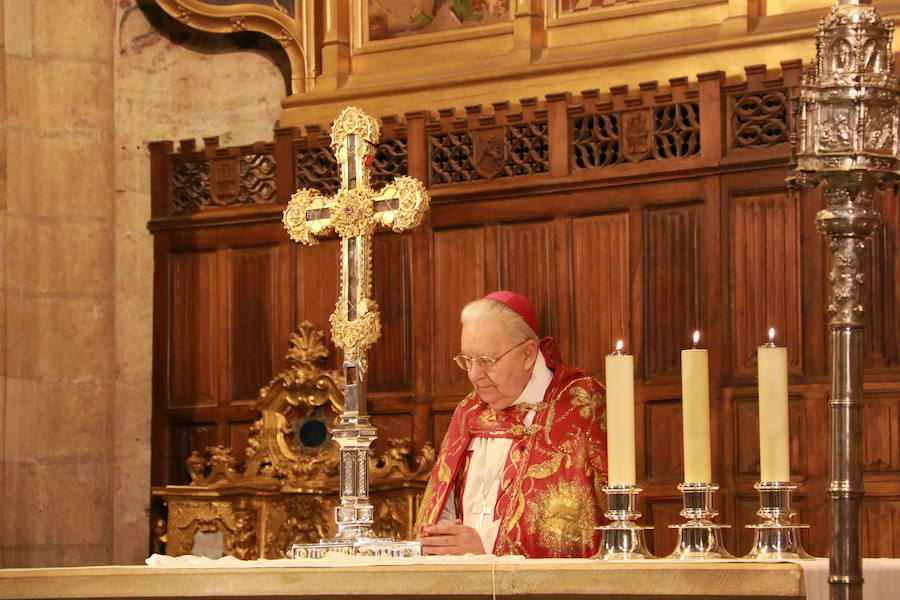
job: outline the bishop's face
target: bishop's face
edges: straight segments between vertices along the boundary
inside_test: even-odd
[[[536,341],[530,340],[522,344],[523,340],[510,337],[502,325],[494,320],[485,319],[463,325],[461,337],[461,352],[473,358],[484,356],[495,358],[500,357],[490,368],[481,367],[476,360],[467,371],[468,378],[483,401],[495,410],[501,410],[512,405],[521,394],[530,379],[538,349]]]

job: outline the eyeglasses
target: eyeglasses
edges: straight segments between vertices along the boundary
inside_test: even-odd
[[[528,341],[527,338],[496,357],[482,355],[475,357],[471,357],[464,353],[461,353],[453,357],[454,362],[462,369],[469,372],[475,366],[484,371],[489,371],[505,356]]]

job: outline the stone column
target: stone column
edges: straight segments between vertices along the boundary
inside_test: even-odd
[[[113,434],[115,375],[113,224],[114,207],[113,84],[113,22],[109,0],[50,1],[46,0],[4,0],[6,149],[9,157],[6,186],[6,233],[0,241],[5,247],[6,406],[4,418],[1,541],[4,567],[104,564],[111,561]]]

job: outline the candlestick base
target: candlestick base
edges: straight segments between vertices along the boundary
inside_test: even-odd
[[[800,559],[813,559],[803,548],[800,539],[800,529],[810,526],[794,524],[790,521],[796,513],[791,507],[791,495],[797,486],[788,482],[759,482],[753,486],[760,492],[760,508],[756,514],[762,518],[762,523],[745,526],[754,530],[754,541],[750,552],[743,558],[757,560]]]
[[[636,525],[633,521],[640,517],[641,513],[637,511],[637,496],[643,489],[630,485],[613,485],[602,488],[607,495],[609,509],[604,513],[607,518],[611,520],[611,524],[596,528],[601,530],[601,539],[600,548],[593,558],[599,560],[644,560],[657,558],[649,552],[645,542],[644,530],[653,528],[645,526]]]
[[[702,560],[735,558],[725,548],[721,539],[721,529],[729,528],[731,525],[717,525],[711,521],[718,513],[713,507],[713,493],[720,488],[716,483],[684,483],[677,486],[683,495],[683,508],[680,514],[688,520],[684,524],[670,525],[670,527],[678,529],[678,540],[675,550],[666,558],[680,560]]]

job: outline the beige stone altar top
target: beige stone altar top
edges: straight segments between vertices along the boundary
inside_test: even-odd
[[[459,564],[310,568],[155,568],[140,566],[0,570],[0,597],[8,600],[58,598],[74,599],[175,598],[227,598],[235,600],[255,598],[483,598],[519,596],[527,598],[632,598],[725,599],[805,598],[804,577],[800,566],[789,563],[670,563],[648,562],[619,564],[577,559],[526,560],[516,564]]]

